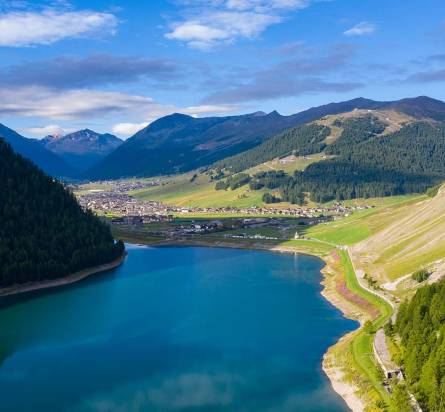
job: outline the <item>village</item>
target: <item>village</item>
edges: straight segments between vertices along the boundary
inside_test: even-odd
[[[168,205],[157,201],[141,201],[126,193],[116,190],[108,191],[90,191],[85,194],[78,195],[80,205],[85,209],[90,210],[99,215],[103,215],[112,218],[112,223],[119,224],[135,225],[159,221],[169,221],[175,216],[200,215],[229,215],[238,216],[242,215],[263,216],[278,216],[300,218],[316,218],[324,216],[331,216],[335,219],[349,216],[353,211],[372,208],[371,205],[358,206],[358,205],[349,206],[337,204],[327,207],[320,206],[314,207],[305,207],[289,206],[284,208],[274,207],[260,207],[256,206],[241,208],[228,206],[222,207],[192,207]]]

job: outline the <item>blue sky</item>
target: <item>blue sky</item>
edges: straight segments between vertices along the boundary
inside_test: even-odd
[[[291,114],[314,106],[361,96],[383,101],[423,95],[445,100],[445,2],[441,0],[248,0],[188,0],[112,1],[92,0],[52,1],[0,0],[0,122],[30,137],[42,137],[49,133],[64,133],[88,127],[101,132],[111,132],[126,138],[158,117],[174,112],[181,112],[196,116],[225,115],[277,110],[283,114]]]

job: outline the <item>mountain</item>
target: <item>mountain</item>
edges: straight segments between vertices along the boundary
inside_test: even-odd
[[[280,200],[303,204],[309,192],[312,201],[323,203],[332,200],[391,196],[412,193],[422,193],[445,180],[445,122],[439,122],[429,119],[419,120],[413,117],[396,112],[392,108],[381,110],[357,110],[339,115],[325,117],[321,120],[290,129],[266,141],[253,149],[215,163],[213,167],[221,176],[221,170],[231,175],[244,171],[278,157],[286,157],[290,155],[309,156],[317,154],[318,161],[313,162],[304,169],[289,175],[275,170],[257,173],[251,172],[250,189],[255,190],[266,188],[280,192]],[[216,189],[225,187],[224,182],[218,182]]]
[[[396,101],[381,102],[362,98],[315,107],[290,116],[283,116],[275,111],[268,114],[260,112],[240,116],[197,118],[177,113],[159,119],[137,133],[95,166],[86,172],[87,177],[98,179],[131,176],[149,176],[171,174],[188,171],[204,166],[248,150],[259,145],[268,139],[290,128],[316,120],[328,115],[334,115],[357,110],[392,110],[419,118],[428,118],[438,120],[445,119],[445,103],[426,97],[420,97]]]
[[[35,282],[63,277],[81,270],[110,262],[122,255],[124,248],[122,242],[115,243],[108,226],[90,212],[84,211],[78,204],[74,196],[60,184],[44,173],[30,161],[15,153],[7,143],[0,139],[0,179],[2,186],[0,193],[0,269],[0,288],[20,283]]]
[[[122,140],[111,134],[100,134],[88,129],[86,129],[62,136],[47,136],[39,142],[47,149],[58,155],[74,168],[80,171],[83,171],[90,168],[104,158],[123,143]]]
[[[159,119],[137,133],[96,166],[89,171],[88,175],[94,178],[115,178],[123,176],[150,176],[162,174],[171,174],[190,170],[210,164],[217,160],[250,148],[260,143],[266,138],[295,125],[297,121],[289,117],[282,116],[275,112],[267,114],[256,113],[240,116],[197,118],[177,113]]]
[[[438,121],[445,121],[445,103],[441,101],[425,96],[419,96],[421,97],[403,99],[395,102],[387,102],[387,109],[389,109],[409,115],[418,119],[432,119]]]
[[[233,173],[237,173],[273,159],[296,153],[303,155],[318,153],[326,150],[328,154],[335,148],[337,149],[335,155],[341,154],[337,145],[341,144],[347,148],[363,142],[361,141],[368,135],[362,128],[366,122],[343,122],[343,126],[347,125],[346,132],[355,139],[341,139],[335,141],[339,136],[335,136],[334,129],[342,129],[342,120],[360,117],[364,120],[370,115],[374,116],[375,122],[371,126],[385,125],[379,132],[399,131],[403,125],[418,120],[445,120],[445,103],[426,97],[420,97],[390,102],[379,102],[360,98],[342,103],[334,103],[309,110],[296,115],[302,118],[307,119],[317,116],[318,122],[308,122],[304,125],[288,129],[282,133],[276,135],[257,146],[249,150],[216,162],[213,167],[217,169],[225,169]],[[331,111],[330,115],[319,115]],[[378,133],[375,129],[373,133]]]
[[[44,171],[48,174],[55,177],[71,177],[75,174],[75,170],[62,159],[60,157],[43,147],[37,140],[25,138],[13,130],[0,123],[0,138],[2,138],[11,145],[13,149],[24,157],[29,159],[32,161]]]

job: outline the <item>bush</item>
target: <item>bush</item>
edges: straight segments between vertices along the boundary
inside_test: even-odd
[[[282,200],[273,195],[269,193],[264,193],[263,197],[262,198],[263,202],[264,202],[267,204],[278,203]]]
[[[422,269],[418,271],[414,273],[413,272],[412,279],[414,280],[418,282],[418,283],[422,283],[423,282],[429,278],[430,274],[426,269]]]

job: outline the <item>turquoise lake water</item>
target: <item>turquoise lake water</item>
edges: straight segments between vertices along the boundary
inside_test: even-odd
[[[0,411],[40,412],[117,411],[300,411],[335,412],[348,410],[342,400],[333,391],[321,368],[322,355],[340,336],[357,327],[356,323],[343,318],[340,312],[320,295],[321,260],[308,256],[244,250],[201,248],[155,248],[128,246],[129,257],[120,268],[62,289],[3,301],[0,311]]]

